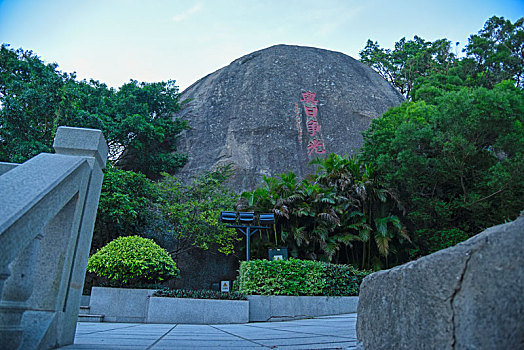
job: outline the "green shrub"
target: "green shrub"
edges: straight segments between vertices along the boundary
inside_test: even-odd
[[[340,265],[324,263],[324,274],[325,282],[323,291],[323,295],[330,296],[358,296],[360,285],[365,277],[371,273],[371,271],[361,271],[350,265]]]
[[[93,272],[100,276],[104,276],[113,281],[118,283],[123,286],[134,286],[146,284],[157,283],[167,278],[178,276],[178,270],[175,263],[167,252],[152,240],[136,236],[129,236],[127,237],[120,237],[112,241],[98,251],[89,258],[87,269],[89,272]]]
[[[301,295],[312,296],[316,295],[337,296],[358,296],[360,283],[370,272],[357,270],[352,265],[337,265],[314,261],[292,259],[280,261],[254,260],[247,262],[241,262],[238,279],[234,284],[235,289],[244,294],[273,295]]]
[[[239,292],[246,294],[275,295],[321,295],[324,287],[324,281],[322,277],[322,265],[314,261],[310,261],[293,259],[279,261],[255,260],[247,262],[242,262],[239,271],[239,279],[238,284]]]
[[[246,296],[238,292],[224,293],[212,290],[191,290],[169,289],[161,289],[154,292],[153,297],[165,297],[182,298],[205,299],[237,300],[247,300]]]

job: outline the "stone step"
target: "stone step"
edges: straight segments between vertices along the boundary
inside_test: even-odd
[[[79,314],[78,317],[78,322],[103,322],[104,316],[105,315],[97,315],[83,314]]]
[[[79,311],[80,309],[80,313],[84,313],[88,314],[90,309],[90,307],[88,306],[80,306]]]

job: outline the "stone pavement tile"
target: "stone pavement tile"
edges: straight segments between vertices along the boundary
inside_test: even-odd
[[[309,334],[325,335],[327,336],[331,335],[335,335],[352,336],[354,333],[354,331],[347,329],[326,328],[324,327],[314,327],[299,326],[293,327],[282,328],[277,331],[284,332],[293,332]]]
[[[259,339],[263,339],[282,338],[289,337],[291,333],[282,331],[274,330],[266,331],[268,330],[258,330],[254,329],[248,330],[227,330],[226,328],[225,332],[232,335],[243,338],[250,339],[255,338]]]
[[[60,347],[60,349],[69,350],[124,350],[142,350],[147,349],[143,346],[139,346],[135,345],[131,346],[119,345],[100,345],[98,344],[95,346],[91,344],[72,344],[74,345],[69,345],[64,347]]]
[[[154,339],[132,338],[120,338],[98,337],[76,337],[75,340],[75,344],[80,344],[103,345],[108,345],[131,346],[141,346],[144,348],[149,346],[153,344],[158,338]]]
[[[348,339],[344,338],[326,337],[302,337],[300,338],[274,339],[270,339],[258,340],[256,341],[266,346],[273,347],[278,347],[286,345],[289,346],[294,345],[298,346],[303,345],[327,344],[328,345],[335,343],[346,343],[349,345],[355,344],[357,340]]]
[[[293,345],[285,345],[279,346],[275,349],[282,349],[291,350],[289,349],[298,350],[302,349],[313,350],[323,350],[340,349],[349,350],[356,349],[356,342],[350,343],[352,342],[338,342],[340,343],[319,344],[315,344]]]
[[[129,324],[107,323],[92,323],[82,322],[77,324],[76,333],[93,332],[100,332],[112,330],[132,328],[139,327],[139,324]]]
[[[196,345],[198,346],[185,345],[181,346],[173,345],[169,345],[165,346],[155,346],[149,349],[156,350],[211,350],[219,348],[223,348],[221,347],[211,346],[212,347]],[[225,345],[224,349],[245,350],[261,350],[268,349],[270,348],[258,346],[244,346],[237,348],[230,348],[226,346]]]
[[[210,334],[208,335],[224,333],[223,332],[217,329],[207,325],[200,325],[197,327],[187,327],[193,325],[184,325],[180,324],[169,332],[169,334],[177,334],[181,333],[190,334]]]
[[[90,334],[88,335],[77,335],[75,338],[75,343],[77,339],[84,342],[90,339],[108,339],[112,341],[116,341],[121,340],[125,342],[128,341],[134,340],[153,341],[160,338],[164,334],[157,335],[123,334],[110,335],[106,334]]]
[[[147,349],[213,349],[217,348],[246,349],[265,349],[276,346],[283,349],[354,349],[356,345],[356,333],[355,329],[356,315],[352,314],[348,316],[329,316],[313,319],[277,322],[221,325],[148,324],[83,323],[78,323],[75,344],[64,348],[68,350],[79,350],[94,349],[109,350],[120,349],[124,350]]]
[[[219,334],[200,336],[195,334],[185,335],[172,335],[170,334],[163,337],[162,339],[173,340],[197,340],[205,338],[205,339],[214,340],[224,341],[225,340],[239,340],[243,339],[229,334],[223,333],[225,334]]]
[[[304,335],[290,335],[286,337],[264,338],[259,338],[256,336],[250,339],[251,341],[255,341],[262,344],[269,346],[273,343],[285,344],[288,343],[312,343],[316,342],[319,336],[315,335],[308,335],[302,334]],[[340,341],[346,341],[351,339],[340,338]]]
[[[157,343],[152,346],[151,349],[168,348],[200,348],[204,347],[213,348],[244,349],[248,347],[256,347],[259,349],[263,349],[263,346],[257,344],[249,341],[239,339],[237,340],[213,340],[209,339],[201,340],[179,340],[171,339],[173,340],[162,339]]]
[[[327,329],[317,328],[297,327],[288,327],[286,328],[282,328],[278,330],[279,334],[285,335],[291,333],[299,335],[307,335],[326,336],[330,336],[352,338],[356,338],[356,331],[349,329]],[[251,332],[257,334],[261,331],[255,330]],[[269,330],[266,328],[263,329],[267,332]],[[276,329],[272,331],[277,331]]]

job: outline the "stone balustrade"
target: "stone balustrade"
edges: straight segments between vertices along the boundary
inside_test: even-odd
[[[59,127],[53,144],[56,154],[43,153],[21,164],[0,163],[0,337],[3,349],[29,349],[52,348],[73,343],[81,295],[101,188],[108,149],[101,131],[90,129]]]

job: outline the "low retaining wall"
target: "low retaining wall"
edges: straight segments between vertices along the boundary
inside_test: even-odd
[[[357,312],[358,297],[292,296],[248,296],[248,301],[156,297],[152,297],[154,290],[144,289],[128,289],[97,287],[93,287],[89,303],[90,309],[90,314],[104,315],[104,322],[155,323],[217,324],[289,320],[348,313],[353,313]]]
[[[143,289],[105,288],[106,287],[93,287],[91,293],[89,304],[90,310],[90,314],[95,314],[104,315],[104,321],[111,322],[116,322],[145,323],[149,305],[149,300],[155,290]]]
[[[146,323],[175,323],[198,324],[220,324],[243,323],[249,322],[249,301],[231,300],[197,299],[183,298],[154,297],[149,299],[149,307],[146,320]]]
[[[350,313],[357,313],[358,297],[337,297],[315,296],[266,296],[253,295],[247,296],[249,303],[249,322],[280,321],[331,315]]]

